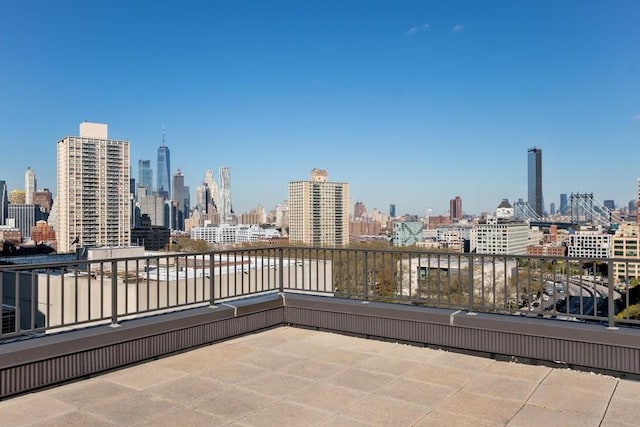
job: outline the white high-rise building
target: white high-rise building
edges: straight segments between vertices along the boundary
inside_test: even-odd
[[[283,230],[284,233],[289,226],[289,205],[288,201],[284,201],[283,203],[276,205],[275,212],[275,223],[277,227]]]
[[[218,188],[214,178],[214,172],[211,170],[206,170],[203,180],[203,183],[207,184],[208,189],[209,193],[209,200],[206,201],[207,205],[211,201],[217,204],[218,202]]]
[[[129,141],[108,139],[108,125],[85,122],[80,124],[80,136],[67,136],[57,142],[57,228],[58,253],[72,252],[77,246],[95,247],[106,246],[113,247],[130,245],[130,213],[131,207],[129,202],[130,168],[130,152]]]
[[[37,186],[35,174],[33,170],[28,166],[25,175],[25,204],[33,204],[33,195],[37,190]]]
[[[349,241],[349,200],[348,183],[342,182],[329,182],[326,170],[312,169],[310,181],[293,181],[289,183],[289,241],[316,246],[330,246],[347,245]]]
[[[220,219],[222,223],[228,223],[232,222],[232,209],[230,191],[230,171],[228,167],[222,166],[219,170],[219,188],[217,200],[217,208],[220,215]]]

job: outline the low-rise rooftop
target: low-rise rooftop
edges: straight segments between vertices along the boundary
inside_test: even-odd
[[[0,401],[0,418],[3,426],[107,426],[120,425],[153,426],[200,425],[277,426],[288,425],[349,426],[382,425],[405,426],[452,425],[497,426],[531,426],[548,425],[611,426],[638,425],[635,410],[640,390],[640,382],[572,370],[512,363],[439,350],[290,327],[278,327],[56,387]]]

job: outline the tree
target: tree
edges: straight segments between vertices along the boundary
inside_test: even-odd
[[[188,237],[179,237],[173,246],[173,250],[181,252],[196,253],[205,252],[210,250],[210,246],[206,241],[202,240],[195,240]]]
[[[618,313],[616,316],[617,319],[627,319],[640,320],[640,303],[632,305]]]

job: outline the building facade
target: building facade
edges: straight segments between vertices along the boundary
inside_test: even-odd
[[[595,232],[579,232],[569,235],[569,237],[567,248],[567,254],[569,257],[592,258],[609,258],[611,251],[611,235]]]
[[[33,204],[40,206],[41,211],[45,213],[45,214],[49,214],[51,211],[53,203],[53,199],[52,194],[49,189],[45,188],[41,191],[36,191],[33,195]]]
[[[42,219],[41,211],[39,206],[31,204],[10,204],[8,208],[8,218],[15,220],[15,227],[19,229],[23,240],[30,240],[32,227],[36,224],[36,222]]]
[[[151,165],[151,160],[139,160],[138,163],[138,183],[137,181],[138,188],[144,187],[144,194],[146,195],[150,194],[153,190],[153,171]]]
[[[560,202],[559,213],[562,215],[566,215],[568,210],[568,197],[566,193],[561,193],[560,196]]]
[[[210,224],[203,227],[195,227],[191,229],[190,234],[191,239],[196,240],[202,240],[210,244],[238,244],[255,242],[261,240],[280,238],[280,233],[273,229],[263,229],[257,225],[234,225],[224,224],[216,225]]]
[[[8,209],[9,201],[8,192],[5,180],[0,180],[0,226],[5,225],[8,214]]]
[[[363,218],[367,216],[367,212],[366,207],[363,202],[356,202],[355,206],[354,207],[354,215],[353,213],[354,218]]]
[[[218,186],[214,178],[214,174],[213,170],[207,170],[204,175],[203,180],[203,186],[205,183],[209,195],[205,197],[205,201],[204,205],[205,209],[209,209],[210,205],[216,206],[218,202]]]
[[[230,189],[230,168],[223,166],[219,168],[219,188],[217,206],[218,213],[220,214],[220,219],[222,223],[226,223],[228,224],[233,223],[232,218],[232,209]]]
[[[455,220],[460,220],[463,218],[462,205],[462,201],[460,196],[456,196],[455,198],[450,200],[450,218],[452,221]]]
[[[9,192],[9,203],[14,204],[26,204],[26,193],[24,190],[20,189],[15,189]]]
[[[406,246],[413,246],[420,242],[424,239],[423,230],[424,224],[420,221],[412,221],[408,222],[393,222],[392,239],[393,246],[399,247]]]
[[[185,206],[186,200],[186,195],[184,181],[184,176],[179,169],[173,176],[173,188],[172,199],[175,203],[177,211],[177,219],[175,229],[178,230],[184,230],[184,220],[188,214],[188,206]]]
[[[56,236],[55,231],[47,222],[43,220],[38,220],[32,229],[31,234],[31,238],[34,242],[39,243],[45,242],[51,245],[56,245]]]
[[[514,255],[526,255],[529,241],[529,225],[524,222],[504,220],[500,220],[496,218],[488,218],[485,223],[480,223],[475,226],[473,235],[475,251],[479,254]]]
[[[130,173],[129,142],[125,140],[108,139],[108,125],[85,122],[80,125],[80,136],[67,136],[57,142],[57,224],[58,252],[64,253],[73,251],[76,245],[90,247],[108,246],[112,247],[130,245],[130,210],[129,195]]]
[[[170,239],[170,229],[160,226],[155,226],[151,224],[151,221],[148,215],[142,214],[139,225],[132,229],[132,235],[131,239],[133,244],[144,247],[145,250],[156,251],[162,250],[168,246]]]
[[[138,202],[140,209],[141,215],[147,215],[151,220],[150,226],[165,226],[165,203],[162,197],[154,193],[146,196],[142,195],[138,198]]]
[[[639,224],[640,226],[640,178],[638,178],[637,181],[637,192],[636,203],[636,207],[635,211],[637,224]]]
[[[640,279],[640,225],[634,224],[622,224],[613,237],[612,245],[613,249],[612,256],[617,259],[623,259],[626,261],[618,261],[614,262],[615,279],[618,283],[622,282],[629,283],[634,280],[637,281]]]
[[[291,242],[299,243],[316,246],[340,246],[349,244],[349,187],[347,182],[328,182],[327,170],[312,169],[310,181],[293,181],[289,183],[289,238]]]
[[[539,217],[543,216],[543,205],[542,182],[542,149],[535,147],[528,149],[528,202],[530,206]]]
[[[374,221],[368,218],[362,218],[356,221],[351,221],[349,227],[350,235],[355,237],[370,236],[376,236],[380,235],[382,230],[382,224],[378,221]]]
[[[166,199],[170,197],[171,193],[170,178],[170,150],[165,144],[164,130],[163,128],[162,139],[162,145],[158,148],[157,155],[157,173],[156,190],[157,194]]]
[[[37,186],[35,174],[33,170],[29,166],[25,173],[25,204],[34,204],[33,198],[34,194],[37,190]]]

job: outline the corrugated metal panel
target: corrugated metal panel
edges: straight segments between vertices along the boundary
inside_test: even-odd
[[[0,370],[0,398],[109,370],[216,341],[282,324],[284,317],[284,308],[275,309],[200,325],[97,348],[82,352],[65,355],[37,362]]]
[[[232,318],[226,317],[178,329],[94,348],[0,370],[0,398],[138,362],[220,340],[285,324],[318,328],[362,336],[367,336],[477,352],[486,354],[542,361],[566,363],[568,365],[612,372],[640,375],[640,347],[612,345],[531,334],[470,327],[452,326],[446,323],[420,320],[414,314],[412,318],[402,318],[401,313],[394,317],[381,316],[380,313],[393,313],[394,310],[378,311],[374,308],[355,307],[352,313],[344,304],[327,303],[325,299],[320,308],[298,307],[292,304]]]
[[[318,328],[351,334],[403,341],[503,356],[530,359],[614,372],[640,374],[640,350],[633,348],[528,335],[427,323],[410,320],[383,318],[373,316],[287,306],[286,320],[289,324]]]

